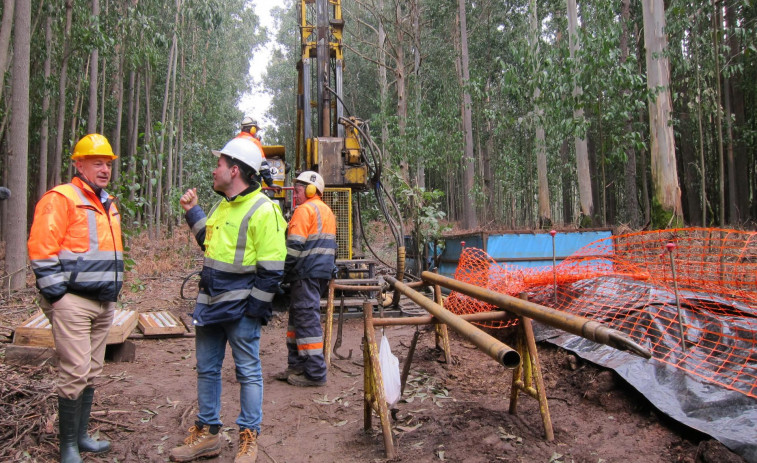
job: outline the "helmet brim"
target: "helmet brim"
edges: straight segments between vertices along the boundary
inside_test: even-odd
[[[212,154],[217,157],[220,157],[223,153],[219,150],[211,150]]]
[[[105,153],[107,154],[91,154],[75,156],[72,156],[71,159],[75,161],[89,158],[100,157],[106,157],[110,159],[110,160],[114,160],[120,157],[114,154],[109,154]]]

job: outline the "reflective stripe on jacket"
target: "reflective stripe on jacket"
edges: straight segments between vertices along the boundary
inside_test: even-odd
[[[285,280],[289,281],[308,278],[331,279],[335,263],[337,247],[336,236],[336,220],[332,211],[318,196],[314,196],[296,208],[290,221],[287,239],[287,253],[285,269]]]
[[[123,284],[124,268],[120,216],[111,196],[107,196],[107,214],[104,205],[91,188],[76,176],[71,183],[60,185],[47,192],[36,205],[34,217],[27,245],[32,268],[35,274],[39,291],[48,301],[55,302],[68,292],[94,300],[115,302]]]
[[[246,315],[267,321],[272,313],[272,301],[282,277],[286,253],[285,236],[286,223],[277,204],[273,202],[258,188],[252,192],[236,196],[230,200],[224,199],[215,205],[207,218],[199,205],[188,210],[185,217],[198,243],[206,251],[199,284],[199,291],[193,316],[195,325],[205,325],[237,320]]]

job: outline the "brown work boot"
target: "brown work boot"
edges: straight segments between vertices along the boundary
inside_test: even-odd
[[[286,369],[274,375],[273,376],[274,379],[281,381],[287,381],[288,377],[293,374],[299,374],[303,372],[303,370],[299,368],[287,367]]]
[[[204,457],[213,457],[218,456],[221,452],[222,446],[219,429],[214,435],[210,431],[210,426],[202,426],[194,425],[189,430],[190,435],[184,440],[184,445],[173,448],[170,453],[170,460],[177,462],[187,462]]]
[[[257,456],[257,440],[258,432],[250,429],[245,429],[239,433],[239,450],[235,458],[234,463],[255,463]]]
[[[305,376],[305,373],[295,374],[291,375],[287,378],[287,382],[292,385],[300,387],[317,387],[326,385],[326,380],[313,380]]]

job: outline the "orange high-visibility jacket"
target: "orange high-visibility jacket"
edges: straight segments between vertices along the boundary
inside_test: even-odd
[[[258,138],[254,136],[250,133],[248,132],[242,131],[234,138],[244,138],[249,139],[252,141],[257,145],[261,152],[262,156],[264,160],[266,159],[262,144],[262,142]]]
[[[70,183],[60,185],[47,192],[36,205],[35,213],[27,245],[32,268],[35,274],[40,292],[49,302],[55,302],[69,292],[94,300],[115,302],[123,284],[124,268],[120,217],[112,196],[108,196],[108,210],[89,185],[76,177]]]
[[[319,196],[314,196],[303,203],[296,208],[289,223],[289,227],[287,239],[287,255],[285,263],[285,280],[288,281],[311,278],[331,279],[335,265],[336,253],[338,246],[336,240],[336,219],[331,209],[323,202]]]

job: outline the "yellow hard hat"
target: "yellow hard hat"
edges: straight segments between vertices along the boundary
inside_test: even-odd
[[[115,159],[119,157],[114,154],[111,146],[107,139],[102,135],[94,133],[82,137],[76,144],[71,158],[74,160],[78,160],[90,156],[106,156]]]

